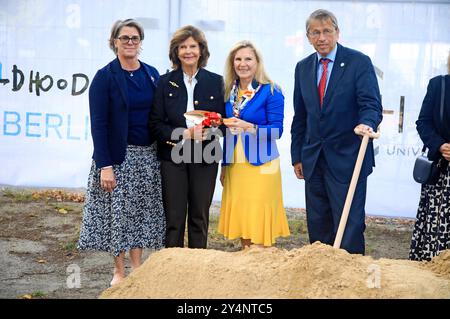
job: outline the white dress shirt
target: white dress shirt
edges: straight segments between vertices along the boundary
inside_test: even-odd
[[[185,85],[187,90],[187,103],[186,112],[193,111],[194,109],[194,90],[197,83],[197,79],[194,77],[197,75],[198,71],[197,69],[197,72],[191,77],[187,74],[183,72],[183,76]],[[186,124],[188,128],[196,125],[191,121],[187,120],[186,119]]]

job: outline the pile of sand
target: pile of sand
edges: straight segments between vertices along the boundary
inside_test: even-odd
[[[435,272],[444,276],[448,276],[450,279],[450,250],[447,250],[441,253],[436,257],[432,259],[429,263],[425,263],[425,266]]]
[[[233,253],[211,250],[171,248],[162,250],[151,255],[143,265],[127,277],[124,282],[108,289],[101,294],[100,298],[450,298],[450,251],[446,251],[429,263],[423,263],[404,260],[375,259],[365,256],[349,254],[345,251],[315,242],[315,244],[288,251],[275,248],[253,248]]]

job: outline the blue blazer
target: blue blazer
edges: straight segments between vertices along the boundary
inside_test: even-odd
[[[450,142],[450,75],[445,75],[445,88],[444,111],[444,117],[442,123],[440,119],[440,106],[442,86],[441,81],[441,76],[434,77],[429,82],[426,95],[424,99],[416,125],[419,135],[425,146],[429,149],[428,156],[430,160],[438,160],[441,156],[439,149],[442,144]]]
[[[380,93],[374,68],[369,57],[355,50],[350,49],[338,44],[337,51],[331,75],[322,106],[320,106],[317,85],[317,53],[312,54],[297,64],[295,72],[294,103],[294,116],[291,128],[291,156],[293,165],[300,162],[303,166],[303,174],[308,181],[311,177],[320,154],[322,151],[331,172],[339,182],[346,183],[350,182],[360,145],[362,139],[352,131],[359,124],[365,124],[376,130],[382,119],[382,110]],[[361,169],[360,177],[365,178],[371,173],[375,165],[373,145],[370,140]]]
[[[272,94],[270,84],[264,84],[254,96],[246,105],[240,113],[240,118],[248,122],[258,125],[257,134],[247,133],[241,133],[241,139],[247,160],[251,165],[259,166],[272,160],[279,157],[279,153],[276,144],[275,140],[281,138],[283,131],[284,105],[284,97],[279,87],[275,86]],[[223,166],[229,165],[233,160],[234,149],[237,142],[237,135],[233,135],[228,128],[224,142],[224,155]],[[225,104],[226,117],[233,117],[233,107],[230,101]]]
[[[127,144],[128,132],[128,110],[129,104],[128,100],[127,85],[124,73],[121,68],[119,60],[117,58],[111,62],[96,73],[89,89],[89,102],[91,125],[91,131],[94,147],[93,157],[97,168],[118,164],[120,164],[124,161]],[[147,89],[155,90],[156,84],[155,84],[159,77],[159,73],[155,68],[140,61],[145,72],[151,81],[151,86]]]

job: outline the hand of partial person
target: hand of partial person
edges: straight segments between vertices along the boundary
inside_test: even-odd
[[[223,123],[234,133],[242,132],[243,131],[253,128],[253,124],[241,119],[234,117],[232,118],[224,119]]]
[[[373,133],[373,129],[369,126],[364,124],[358,124],[354,129],[355,134],[362,136]]]
[[[297,178],[300,179],[304,179],[302,164],[303,163],[298,163],[294,164],[294,172]]]
[[[439,150],[444,158],[448,161],[450,161],[450,143],[445,143],[441,145]]]
[[[186,129],[183,133],[183,138],[186,139],[193,139],[198,141],[202,141],[206,139],[206,134],[204,134],[204,130],[202,125],[201,124],[197,124],[199,125],[196,125]]]
[[[100,181],[101,187],[104,191],[108,192],[112,192],[113,190],[116,186],[117,185],[115,175],[112,167],[109,168],[103,169],[102,168],[100,175]]]
[[[222,166],[221,170],[220,179],[220,180],[222,187],[224,186],[224,182],[225,178],[226,167]]]
[[[206,140],[211,139],[211,134],[212,128],[203,127],[202,132],[202,137],[203,141]]]

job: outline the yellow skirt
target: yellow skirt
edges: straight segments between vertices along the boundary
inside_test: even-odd
[[[241,238],[250,239],[252,243],[267,246],[273,245],[277,237],[290,235],[288,223],[283,204],[280,165],[279,158],[259,166],[252,165],[246,160],[240,137],[239,136],[234,153],[234,162],[226,168],[220,215],[218,227],[218,232],[222,234],[229,239]]]

